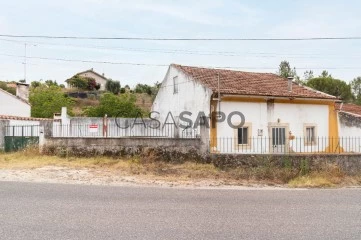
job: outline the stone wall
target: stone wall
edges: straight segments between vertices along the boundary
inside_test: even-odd
[[[318,170],[323,169],[326,165],[333,164],[337,165],[345,172],[349,174],[356,174],[361,173],[361,154],[299,154],[285,155],[287,154],[279,155],[276,154],[272,155],[263,155],[229,154],[213,154],[209,156],[209,162],[212,162],[216,166],[222,168],[249,167],[262,167],[269,166],[282,167],[299,168],[297,169],[305,168],[312,170]]]
[[[100,155],[105,156],[138,156],[155,158],[155,160],[162,160],[172,162],[183,162],[189,160],[202,161],[202,159],[206,159],[205,154],[207,146],[203,146],[201,139],[197,138],[193,139],[146,138],[48,138],[41,148],[44,153],[62,155],[80,156],[85,157]]]

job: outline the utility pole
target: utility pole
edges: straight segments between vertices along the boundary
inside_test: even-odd
[[[29,44],[25,43],[24,44],[24,63],[23,61],[24,67],[24,80],[26,83],[27,67],[27,45]],[[36,46],[38,45],[32,44],[29,45],[32,46]]]
[[[25,43],[24,46],[24,81],[26,84],[26,70],[27,58],[26,54],[27,50],[27,43]]]

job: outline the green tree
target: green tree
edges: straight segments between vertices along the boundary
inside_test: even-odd
[[[68,107],[68,112],[71,116],[72,112],[73,100],[63,93],[60,87],[56,86],[51,86],[49,87],[45,85],[41,85],[41,86],[31,89],[29,99],[31,106],[32,106],[31,111],[31,116],[41,118],[52,118],[55,113],[61,112],[62,107]]]
[[[306,82],[311,79],[315,77],[314,76],[313,70],[308,70],[304,72],[304,81],[306,81]]]
[[[106,115],[109,117],[119,117],[132,118],[136,117],[140,114],[144,114],[143,110],[136,105],[136,98],[133,94],[129,94],[115,95],[111,93],[106,93],[101,96],[100,101],[98,106],[89,107],[85,110],[85,114],[89,117],[103,117]]]
[[[58,83],[55,81],[51,80],[47,80],[46,79],[45,84],[50,87],[53,86],[58,86]]]
[[[332,75],[327,72],[329,71],[323,70],[320,76],[319,74],[320,79],[321,78],[332,78]]]
[[[160,87],[161,83],[156,82],[153,86],[150,86],[146,84],[137,84],[134,90],[135,93],[145,93],[151,96],[155,97],[157,94]]]
[[[41,81],[32,81],[30,85],[31,88],[36,88],[41,86],[42,85]]]
[[[93,78],[89,77],[85,77],[78,75],[76,75],[71,78],[67,80],[70,85],[77,88],[81,90],[90,90],[88,91],[99,90],[100,88],[100,84],[96,83],[96,80]]]
[[[114,94],[119,94],[120,90],[121,90],[121,86],[119,81],[115,81],[111,79],[108,79],[105,86],[106,90],[113,93]]]
[[[289,62],[285,60],[280,63],[278,71],[278,75],[285,78],[291,77],[295,77],[296,79],[297,74],[295,68],[291,68],[291,66]]]
[[[354,79],[353,80],[350,84],[351,88],[351,90],[353,94],[355,101],[356,104],[361,105],[361,76],[358,77]]]
[[[350,85],[345,82],[341,80],[332,78],[332,76],[326,71],[324,71],[322,75],[319,77],[308,80],[306,85],[310,87],[319,91],[324,92],[331,95],[342,98],[344,101],[348,102],[352,101],[353,98]]]
[[[87,89],[88,84],[87,80],[82,77],[78,75],[76,75],[71,78],[67,80],[70,85],[76,88],[84,90]]]
[[[151,86],[150,86],[146,84],[137,84],[134,90],[136,94],[137,93],[146,93],[150,95],[151,95],[152,91]]]

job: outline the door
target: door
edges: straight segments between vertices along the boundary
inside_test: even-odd
[[[272,127],[271,130],[271,152],[274,153],[283,153],[287,152],[287,146],[286,131],[286,127]]]

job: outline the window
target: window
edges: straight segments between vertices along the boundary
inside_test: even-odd
[[[173,88],[174,86],[173,91],[174,94],[178,93],[178,76],[175,76],[173,79]]]
[[[241,127],[236,129],[234,129],[234,138],[235,136],[234,145],[235,149],[239,150],[240,149],[251,149],[252,127],[251,123],[247,122]],[[232,123],[236,125],[240,123],[235,122],[237,123]]]
[[[316,126],[311,124],[305,124],[304,129],[305,145],[312,145],[316,144],[317,132]]]
[[[238,144],[246,144],[244,145],[248,144],[248,138],[249,138],[248,134],[249,130],[248,132],[248,127],[241,127],[243,128],[238,128]]]

